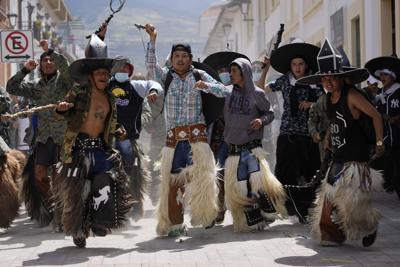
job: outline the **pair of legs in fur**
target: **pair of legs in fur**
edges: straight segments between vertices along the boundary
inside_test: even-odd
[[[227,207],[232,213],[234,229],[235,232],[245,232],[262,229],[268,224],[274,221],[278,214],[282,216],[286,216],[286,211],[284,207],[284,203],[286,199],[286,195],[283,187],[271,172],[265,158],[265,153],[261,147],[251,149],[245,148],[233,151],[231,150],[225,166],[225,195]]]
[[[51,137],[45,143],[39,142],[36,145],[34,154],[31,160],[33,164],[26,167],[30,170],[26,170],[27,177],[25,178],[24,185],[23,194],[26,207],[31,218],[37,221],[40,226],[46,226],[53,220],[54,204],[52,198],[52,181],[56,172],[55,165],[58,161],[59,157],[59,145],[54,143]],[[56,230],[61,232],[61,226],[57,220],[54,220]],[[34,177],[34,181],[29,182],[30,177]],[[29,173],[33,171],[33,175]]]
[[[147,192],[151,179],[150,174],[145,163],[145,157],[142,149],[137,139],[128,139],[124,140],[116,141],[116,147],[120,152],[122,157],[124,169],[128,175],[130,179],[131,193],[135,201],[133,208],[133,216],[136,221],[142,217],[143,217],[144,211],[143,206],[144,196]]]
[[[84,134],[79,134],[73,150],[71,163],[64,163],[59,170],[57,193],[58,200],[61,204],[62,208],[62,221],[65,233],[68,235],[72,235],[75,245],[79,247],[85,247],[86,243],[86,239],[89,235],[90,231],[97,236],[104,236],[110,233],[112,228],[119,227],[125,219],[125,216],[132,206],[133,201],[128,191],[128,178],[122,167],[122,162],[119,153],[112,151],[106,147],[104,141],[100,138],[90,138]]]
[[[357,162],[337,163],[333,162],[328,172],[326,178],[323,182],[317,197],[316,206],[311,214],[312,230],[313,237],[321,242],[319,243],[324,246],[336,246],[343,243],[347,240],[362,240],[363,246],[367,247],[372,245],[376,239],[379,220],[381,216],[372,206],[371,196],[373,191],[382,191],[382,173],[370,168],[366,162]]]
[[[204,142],[189,143],[189,141],[185,140],[177,142],[175,148],[168,147],[164,147],[162,151],[161,166],[161,183],[160,198],[157,207],[157,215],[158,219],[157,234],[161,236],[176,236],[182,234],[185,230],[184,223],[184,203],[188,203],[191,208],[191,224],[194,226],[201,225],[207,228],[213,225],[218,211],[218,191],[216,183],[217,170],[214,158],[211,150],[208,144]]]

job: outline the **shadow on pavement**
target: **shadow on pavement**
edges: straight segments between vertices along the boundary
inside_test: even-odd
[[[234,233],[232,224],[227,226],[216,226],[211,229],[197,228],[188,228],[188,236],[183,236],[177,239],[172,237],[156,238],[146,241],[137,243],[137,251],[141,253],[152,253],[164,250],[169,250],[172,252],[177,252],[189,250],[196,250],[201,249],[205,246],[211,244],[215,244],[235,242],[243,242],[253,240],[264,240],[276,238],[280,238],[298,236],[302,238],[308,238],[306,235],[307,229],[301,225],[273,225],[267,230],[249,233]]]
[[[30,260],[23,262],[23,266],[33,266],[56,265],[77,264],[89,261],[89,257],[102,256],[109,258],[111,258],[134,251],[136,249],[130,249],[126,250],[114,248],[89,248],[81,249],[74,246],[67,247],[59,248],[54,251],[42,253],[38,255],[39,257],[38,259]]]

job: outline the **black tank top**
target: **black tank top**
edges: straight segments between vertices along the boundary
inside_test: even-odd
[[[369,160],[369,148],[366,136],[360,124],[360,119],[354,119],[348,106],[348,88],[343,88],[339,100],[336,104],[331,104],[331,94],[328,92],[327,103],[328,115],[330,122],[329,130],[331,135],[332,154],[332,158],[334,162],[342,163],[352,161],[364,162]]]

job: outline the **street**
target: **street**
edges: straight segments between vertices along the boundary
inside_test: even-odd
[[[375,205],[382,213],[383,217],[380,224],[376,243],[371,248],[364,248],[359,244],[353,243],[338,247],[321,247],[309,238],[307,226],[300,225],[294,217],[284,221],[277,221],[272,224],[269,230],[263,232],[243,234],[237,234],[233,233],[231,217],[227,215],[223,226],[217,226],[209,230],[189,227],[188,235],[177,240],[173,238],[157,238],[155,234],[156,220],[153,213],[155,208],[149,198],[145,203],[145,217],[137,222],[131,221],[126,228],[121,229],[106,237],[89,237],[86,249],[79,249],[73,245],[71,237],[65,237],[60,233],[54,233],[50,227],[39,228],[27,218],[25,212],[21,209],[21,215],[10,229],[0,234],[0,266],[121,266],[230,266],[349,266],[353,267],[360,266],[378,267],[389,266],[400,266],[400,210],[398,196],[381,193],[374,198]]]

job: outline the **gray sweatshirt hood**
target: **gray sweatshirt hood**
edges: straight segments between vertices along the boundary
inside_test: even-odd
[[[252,69],[250,61],[246,59],[242,58],[237,58],[231,63],[231,67],[233,65],[237,65],[241,69],[243,77],[245,84],[245,93],[250,93],[255,91],[255,86],[253,80],[252,73]],[[233,86],[239,88],[238,85],[235,85]]]

